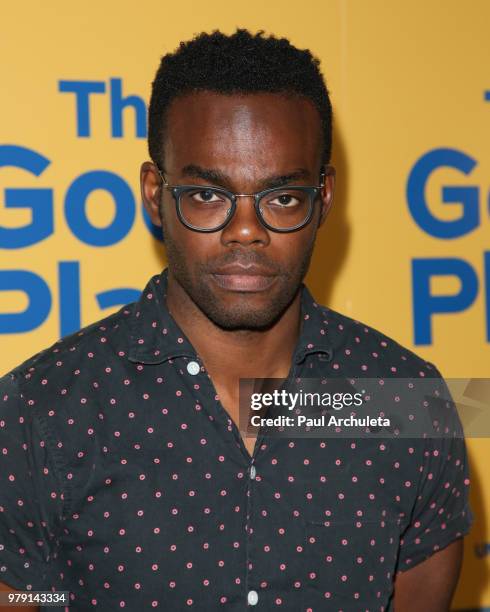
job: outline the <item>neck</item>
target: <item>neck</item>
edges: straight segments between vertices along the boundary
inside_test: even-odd
[[[217,326],[200,310],[169,271],[167,286],[167,306],[171,315],[197,351],[213,381],[233,393],[240,378],[286,378],[290,370],[293,353],[298,339],[301,327],[301,291],[299,291],[287,309],[271,328],[265,331],[247,330],[225,330]]]

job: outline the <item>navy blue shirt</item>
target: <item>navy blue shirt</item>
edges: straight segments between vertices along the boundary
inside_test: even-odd
[[[149,281],[139,300],[41,351],[0,379],[0,581],[18,589],[70,591],[70,610],[160,609],[165,610],[299,610],[393,611],[393,583],[396,572],[408,570],[469,531],[473,518],[468,499],[469,472],[464,437],[413,439],[296,438],[259,436],[251,458],[235,424],[221,404],[204,362],[166,309],[167,269]],[[437,368],[375,329],[315,302],[305,285],[301,287],[301,330],[290,371],[295,378],[335,375],[381,377],[434,377],[444,382]],[[455,412],[455,428],[461,425]]]

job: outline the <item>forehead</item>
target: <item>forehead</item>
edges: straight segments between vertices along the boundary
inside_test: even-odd
[[[191,163],[207,167],[216,167],[231,174],[256,174],[261,167],[272,172],[301,167],[316,169],[320,159],[323,139],[320,116],[312,102],[299,96],[288,96],[278,93],[236,94],[227,95],[205,91],[185,95],[174,100],[168,108],[163,146],[163,157],[166,170],[170,172],[178,172],[179,168]]]

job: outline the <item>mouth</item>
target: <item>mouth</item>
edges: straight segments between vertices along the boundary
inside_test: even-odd
[[[221,288],[228,291],[241,292],[263,292],[270,288],[277,278],[277,275],[268,267],[252,263],[243,263],[235,262],[215,269],[211,275],[215,283]]]
[[[231,273],[223,274],[213,273],[211,276],[217,285],[221,288],[229,291],[242,292],[259,292],[269,289],[276,280],[276,276],[256,274]]]

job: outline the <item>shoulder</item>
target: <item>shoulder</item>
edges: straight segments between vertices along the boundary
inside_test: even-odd
[[[318,305],[324,318],[324,324],[327,325],[329,339],[334,351],[334,357],[350,363],[357,363],[366,372],[366,376],[373,375],[378,376],[382,375],[400,377],[440,377],[440,373],[435,365],[399,342],[394,338],[360,320],[350,317],[324,305]]]
[[[122,307],[116,312],[59,339],[49,346],[32,355],[0,378],[0,390],[16,386],[20,394],[43,396],[55,387],[67,386],[85,371],[89,370],[93,371],[105,363],[113,362],[115,358],[123,356],[127,353],[130,334],[131,317],[137,302],[133,302]]]

